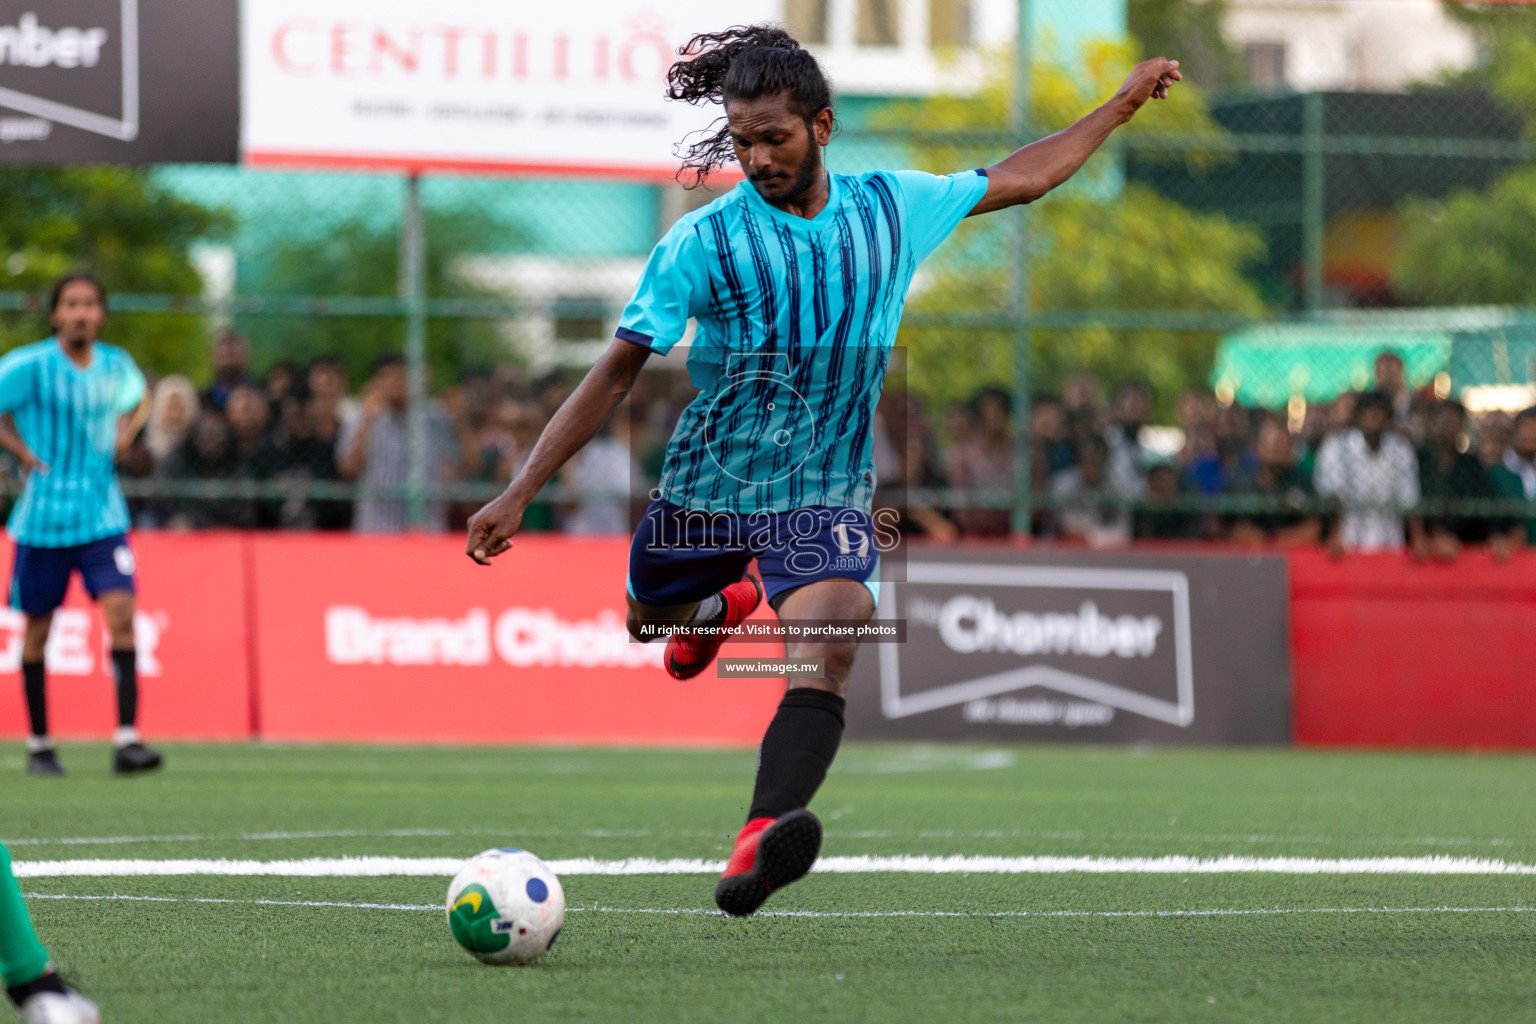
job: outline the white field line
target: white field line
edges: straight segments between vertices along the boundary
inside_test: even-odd
[[[1212,874],[1245,873],[1296,874],[1536,875],[1536,865],[1492,859],[1441,856],[1334,859],[1283,857],[1204,857],[910,856],[839,856],[822,858],[812,870],[823,873],[1012,874],[1105,873],[1156,874]],[[463,866],[463,858],[348,857],[261,861],[221,859],[93,859],[15,862],[17,877],[104,877],[197,875],[311,877],[452,876]],[[724,862],[710,860],[633,858],[613,861],[585,858],[549,861],[550,868],[558,875],[667,875],[719,873]]]
[[[1328,836],[1217,833],[1139,832],[1090,833],[1085,831],[1010,829],[893,831],[887,830],[840,830],[832,826],[825,831],[826,838],[842,840],[902,839],[1028,839],[1082,841],[1195,842],[1326,846],[1335,844],[1389,846],[1511,846],[1533,840],[1503,837],[1386,837],[1343,834]],[[729,830],[571,829],[395,829],[377,830],[273,831],[219,834],[178,834],[121,836],[5,838],[8,847],[79,846],[365,838],[451,838],[490,837],[511,841],[525,841],[529,838],[580,838],[619,839],[644,838],[705,839],[731,838]]]
[[[754,917],[859,919],[866,918],[1153,918],[1271,916],[1299,915],[1533,913],[1536,907],[1514,906],[1344,907],[1318,908],[1232,908],[1149,910],[861,911],[759,911]],[[28,900],[43,900],[176,903],[433,912],[442,913],[445,907],[438,904],[404,904],[179,897],[24,893]],[[568,913],[720,917],[728,916],[719,910],[704,908],[624,908],[595,906],[568,906]]]
[[[4,839],[5,845],[11,848],[33,846],[84,846],[229,841],[255,841],[349,838],[452,837],[464,834],[455,830],[435,829],[401,829],[379,831],[357,830],[296,831],[276,831],[215,835],[182,834],[135,836],[75,837]]]
[[[361,909],[408,911],[445,911],[445,906],[434,904],[401,904],[358,902],[320,901],[291,901],[287,900],[177,897],[113,894],[107,895],[40,893],[23,893],[26,899],[35,900],[94,901],[160,903],[181,903],[264,906]]]

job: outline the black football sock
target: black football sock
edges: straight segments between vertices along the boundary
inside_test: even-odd
[[[24,689],[32,736],[42,738],[48,735],[48,715],[47,710],[45,665],[43,661],[25,662],[21,665]]]
[[[62,980],[55,970],[47,970],[44,974],[29,982],[6,988],[7,995],[19,1009],[25,1001],[42,992],[50,992],[62,995],[67,993]]]
[[[120,729],[130,729],[136,726],[138,707],[138,690],[136,664],[136,653],[134,649],[123,650],[113,649],[111,654],[116,680]]]
[[[806,688],[793,688],[787,692],[765,733],[760,750],[757,776],[748,820],[764,817],[777,818],[792,810],[806,807],[822,783],[839,747],[844,727],[845,699],[829,692]]]

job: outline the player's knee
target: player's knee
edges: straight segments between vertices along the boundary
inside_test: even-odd
[[[814,658],[822,661],[823,672],[821,678],[807,681],[797,685],[809,685],[841,696],[845,695],[848,681],[858,648],[856,642],[809,645],[792,649],[788,655],[793,658]]]
[[[28,617],[23,642],[23,660],[32,661],[42,660],[51,629],[52,614],[45,616]]]
[[[626,627],[632,639],[644,643],[654,638],[645,630],[645,620],[632,608],[628,613],[626,619]]]
[[[135,637],[133,626],[131,620],[125,624],[109,624],[109,632],[112,646],[116,651],[134,647]]]
[[[825,656],[825,673],[827,681],[836,683],[840,694],[845,691],[857,650],[857,645],[839,645]]]
[[[106,610],[105,618],[109,629],[115,633],[126,630],[131,632],[135,613],[131,604],[126,606],[115,606]]]

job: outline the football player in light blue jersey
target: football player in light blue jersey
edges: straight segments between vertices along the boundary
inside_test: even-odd
[[[655,248],[608,351],[552,419],[516,480],[470,520],[467,554],[482,565],[506,551],[534,494],[598,431],[629,391],[648,356],[670,352],[694,324],[686,367],[700,394],[683,413],[668,444],[660,484],[632,542],[628,582],[629,630],[640,641],[668,635],[665,667],[681,680],[707,668],[725,636],[757,608],[764,595],[785,623],[856,628],[873,615],[881,534],[869,514],[875,484],[871,428],[908,286],[918,266],[966,217],[1034,201],[1071,177],[1117,128],[1181,79],[1177,62],[1159,58],[1137,65],[1113,97],[1065,130],[1023,147],[990,167],[941,176],[902,170],[850,175],[828,173],[821,157],[834,129],[831,89],[815,59],[781,28],[764,25],[696,36],[669,71],[669,98],[698,104],[723,103],[724,123],[688,148],[684,168],[701,179],[734,157],[747,177],[733,191],[677,221]],[[822,826],[806,807],[826,775],[843,735],[846,681],[859,643],[847,634],[785,640],[790,658],[820,660],[822,678],[789,675],[789,688],[765,734],[749,814],[716,890],[716,904],[731,914],[751,914],[775,890],[807,873],[819,851]],[[762,580],[743,575],[755,558]]]
[[[15,455],[27,473],[26,487],[6,526],[15,544],[9,604],[27,616],[22,656],[22,675],[30,722],[28,771],[36,775],[64,774],[49,736],[44,657],[54,613],[62,603],[72,574],[78,572],[88,592],[101,606],[111,638],[111,658],[117,682],[119,726],[114,735],[113,770],[127,774],[160,766],[161,756],[143,745],[136,727],[138,700],[134,630],[136,562],[128,539],[129,513],[115,474],[115,459],[142,427],[149,410],[145,378],[126,351],[97,342],[107,317],[104,286],[88,274],[71,274],[55,284],[49,304],[55,337],[8,352],[0,361],[0,413],[9,415],[15,429],[0,423],[0,445]]]

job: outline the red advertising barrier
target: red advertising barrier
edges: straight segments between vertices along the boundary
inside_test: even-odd
[[[257,630],[259,733],[265,739],[296,740],[744,745],[757,744],[783,691],[782,680],[718,680],[711,671],[682,684],[661,669],[662,643],[631,644],[624,626],[627,538],[524,537],[490,569],[472,564],[456,538],[274,535],[252,537]],[[755,646],[748,653],[772,653]]]
[[[743,745],[756,744],[783,689],[780,681],[699,679],[679,684],[660,670],[662,644],[631,645],[623,628],[626,540],[526,537],[491,569],[472,566],[455,538],[145,533],[135,537],[141,588],[137,624],[144,731],[155,739],[217,739]],[[1356,556],[1337,562],[1310,550],[1289,556],[1295,739],[1306,744],[1536,748],[1536,551],[1499,566],[1481,553],[1464,554],[1454,565],[1416,565],[1400,555]],[[115,724],[110,668],[100,619],[76,583],[56,620],[48,654],[52,724],[63,738],[102,738]],[[18,678],[22,616],[0,608],[0,737],[24,736],[25,716]],[[9,579],[11,545],[0,544],[0,579]],[[782,653],[754,645],[736,653]]]
[[[145,534],[134,536],[140,587],[135,626],[141,693],[141,724],[146,735],[161,739],[248,739],[251,735],[252,703],[245,539],[231,534]],[[65,738],[103,738],[117,725],[108,640],[100,616],[75,579],[64,607],[56,613],[48,649],[50,724],[53,734]],[[19,677],[24,618],[19,611],[0,607],[0,736],[19,737],[26,733],[26,718]],[[0,543],[0,579],[9,582],[13,550],[10,543]]]
[[[1507,565],[1497,565],[1484,552],[1465,553],[1453,565],[1415,564],[1403,555],[1356,555],[1337,562],[1318,551],[1291,555],[1295,738],[1299,743],[1324,744],[1465,747],[1536,747],[1536,553],[1523,554]]]

